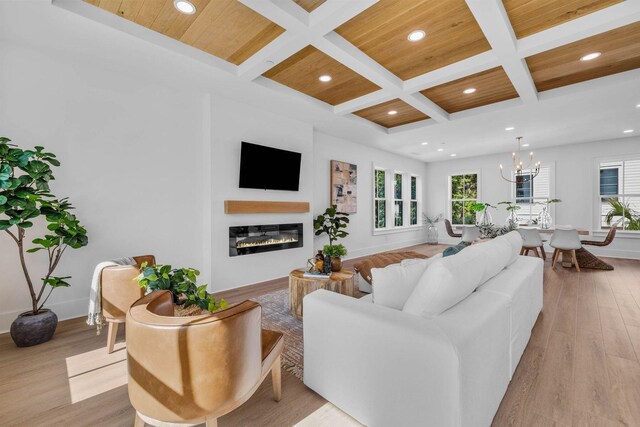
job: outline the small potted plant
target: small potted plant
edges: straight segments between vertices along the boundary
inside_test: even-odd
[[[32,346],[46,342],[54,336],[58,321],[56,313],[44,307],[54,288],[71,286],[67,276],[62,277],[53,275],[66,249],[79,249],[89,244],[86,230],[71,212],[73,208],[66,198],[58,199],[50,193],[49,182],[54,179],[52,168],[61,165],[54,154],[47,152],[40,146],[24,150],[10,143],[10,139],[0,136],[0,231],[4,231],[16,244],[22,270],[31,299],[31,309],[19,315],[10,328],[11,337],[18,347]],[[30,276],[26,253],[33,253],[46,250],[48,261],[48,266],[39,282]],[[30,241],[35,246],[27,250],[27,230],[31,229],[36,221],[46,225],[46,233],[42,236]]]
[[[509,213],[506,221],[506,225],[510,228],[514,229],[518,228],[519,223],[520,219],[517,214],[517,211],[522,207],[512,202],[504,201],[497,204],[500,205],[506,205],[506,209]]]
[[[552,225],[553,220],[549,211],[549,205],[552,203],[558,203],[562,201],[559,199],[551,199],[544,202],[537,202],[536,204],[542,205],[542,210],[538,216],[537,220],[537,224],[543,229],[549,229]]]
[[[207,285],[197,286],[197,276],[201,275],[198,270],[191,268],[182,268],[172,269],[172,265],[164,265],[158,264],[150,266],[146,263],[142,263],[140,270],[140,275],[135,279],[141,287],[145,287],[148,291],[167,290],[171,291],[173,295],[174,303],[188,307],[192,305],[196,305],[202,309],[212,312],[226,308],[228,304],[223,298],[218,302],[206,292]]]
[[[438,230],[436,224],[443,219],[443,215],[439,214],[436,216],[429,216],[423,213],[423,223],[427,229],[427,239],[426,243],[432,245],[438,245]]]
[[[488,203],[476,203],[471,206],[471,210],[477,213],[483,212],[482,213],[478,222],[477,220],[477,225],[481,227],[485,227],[493,225],[492,218],[488,208],[495,208],[497,207]]]
[[[337,245],[343,249],[334,249],[334,242],[340,238],[344,238],[350,234],[346,231],[349,221],[349,215],[346,213],[338,212],[337,205],[333,205],[326,209],[324,213],[317,216],[314,220],[314,225],[315,235],[319,236],[326,233],[329,238],[329,245],[324,246],[323,252],[326,258],[324,264],[331,266],[331,271],[339,271],[342,267],[342,262],[341,257],[347,253],[343,245]],[[337,258],[334,262],[334,257]]]

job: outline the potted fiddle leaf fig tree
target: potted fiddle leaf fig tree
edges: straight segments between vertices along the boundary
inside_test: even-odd
[[[59,199],[50,193],[49,182],[55,179],[51,168],[61,165],[54,154],[45,151],[43,147],[37,146],[32,149],[22,149],[12,144],[10,138],[0,137],[0,231],[4,231],[16,245],[20,264],[31,299],[31,309],[19,315],[10,328],[11,336],[17,346],[22,347],[40,344],[51,339],[57,326],[57,317],[53,311],[43,308],[53,290],[59,287],[69,287],[68,277],[53,275],[66,249],[78,249],[88,244],[87,232],[72,212],[73,207],[66,198]],[[38,281],[32,279],[27,263],[27,254],[46,250],[48,261],[45,276]],[[35,246],[27,250],[27,230],[34,228],[34,220],[46,224],[45,234],[30,241]]]
[[[333,205],[326,209],[324,213],[317,216],[314,220],[314,225],[315,235],[319,236],[326,233],[329,238],[329,245],[325,245],[323,249],[323,254],[330,260],[331,270],[336,272],[342,270],[342,261],[341,257],[347,254],[346,248],[342,245],[333,245],[339,238],[344,238],[350,234],[346,231],[349,221],[349,214],[338,212],[337,205]],[[327,264],[327,259],[324,263]]]

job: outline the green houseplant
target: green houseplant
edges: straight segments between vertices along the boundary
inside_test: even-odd
[[[168,290],[172,292],[175,303],[187,306],[194,305],[211,312],[226,308],[228,304],[226,300],[222,299],[218,302],[206,291],[207,285],[197,285],[197,277],[201,273],[197,270],[192,268],[181,268],[173,269],[171,265],[164,265],[158,264],[150,266],[146,263],[142,263],[140,270],[140,275],[135,278],[141,287],[145,288],[149,291],[164,290]]]
[[[493,224],[492,218],[488,208],[495,208],[497,207],[488,203],[476,203],[471,206],[471,210],[477,213],[483,212],[480,218],[480,220],[476,222],[478,226],[489,226]]]
[[[503,201],[498,203],[498,205],[506,205],[506,209],[509,214],[507,218],[506,225],[510,228],[515,229],[518,227],[520,219],[517,214],[517,211],[521,209],[521,207],[515,203],[507,201]]]
[[[31,310],[20,314],[11,326],[11,335],[17,346],[30,346],[48,341],[54,334],[57,324],[57,316],[51,311],[43,308],[54,288],[70,286],[67,276],[55,276],[54,272],[58,265],[62,256],[68,248],[78,249],[88,244],[87,232],[71,212],[73,208],[66,198],[59,199],[50,193],[49,182],[55,179],[51,168],[61,166],[54,153],[47,152],[40,146],[24,150],[10,143],[11,139],[0,137],[0,231],[4,231],[16,244],[21,266],[31,299]],[[47,251],[48,263],[45,275],[38,283],[31,278],[27,264],[26,254]],[[33,248],[26,250],[27,230],[34,226],[34,221],[40,219],[47,224],[45,234],[32,240]]]
[[[622,228],[626,230],[640,230],[640,212],[636,211],[630,207],[628,203],[621,202],[618,198],[611,198],[608,200],[610,208],[605,217],[606,223],[610,226],[612,222],[619,222],[622,224]],[[616,221],[613,220],[618,217],[621,218]]]
[[[331,261],[331,267],[332,271],[340,271],[342,267],[342,256],[346,255],[346,250],[343,245],[339,245],[343,249],[334,249],[334,242],[341,238],[345,238],[349,234],[346,230],[349,222],[349,215],[346,213],[338,212],[337,205],[333,205],[326,209],[324,213],[317,216],[314,220],[314,225],[315,235],[319,236],[326,233],[329,238],[329,245],[326,245],[323,250],[324,255],[329,257]]]

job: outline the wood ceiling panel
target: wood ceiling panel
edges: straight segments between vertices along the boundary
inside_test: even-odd
[[[624,0],[502,0],[515,33],[518,39],[534,34],[616,4]]]
[[[196,12],[192,15],[182,14],[174,8],[172,0],[85,0],[87,2],[139,24],[235,64],[239,65],[284,32],[284,29],[273,23],[236,0],[190,0],[196,7]]]
[[[464,0],[382,0],[339,27],[335,31],[401,79],[405,80],[459,61],[489,50],[490,46]],[[407,41],[408,34],[415,30],[423,30],[426,34],[425,38],[416,42]]]
[[[640,68],[640,21],[632,24],[538,54],[526,59],[534,81],[538,90],[543,91],[614,74],[634,69]],[[601,56],[591,61],[580,61],[580,57],[593,52],[602,52]]]
[[[379,87],[342,64],[312,46],[308,46],[266,72],[264,76],[284,85],[318,99],[332,105],[336,105],[367,94],[379,89]],[[333,79],[329,82],[322,82],[318,80],[321,75],[329,75]]]
[[[389,128],[428,119],[429,117],[398,98],[390,101],[354,112],[354,114],[385,127]],[[387,113],[392,110],[398,111],[394,116]]]
[[[296,4],[297,4],[308,12],[310,13],[314,10],[321,5],[327,1],[325,0],[294,0]]]
[[[437,104],[448,112],[452,113],[482,106],[518,97],[518,94],[507,75],[501,67],[492,69],[469,76],[422,91],[421,93]],[[463,91],[469,88],[475,88],[476,92],[469,94],[464,94]]]

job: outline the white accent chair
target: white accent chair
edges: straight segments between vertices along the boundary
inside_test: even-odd
[[[462,233],[461,238],[462,242],[471,243],[475,241],[480,238],[480,230],[477,226],[473,225],[469,225],[467,226],[463,226],[462,229]]]
[[[567,228],[557,227],[553,234],[550,241],[550,246],[554,248],[552,266],[553,269],[561,253],[562,254],[570,254],[573,264],[578,272],[580,272],[580,268],[577,261],[576,254],[576,250],[583,248],[580,240],[578,231],[574,228]]]
[[[523,239],[523,243],[520,255],[528,256],[529,251],[533,251],[536,257],[542,257],[543,260],[546,260],[546,256],[544,248],[544,244],[540,234],[537,229],[533,228],[522,227],[518,229],[518,231]]]

